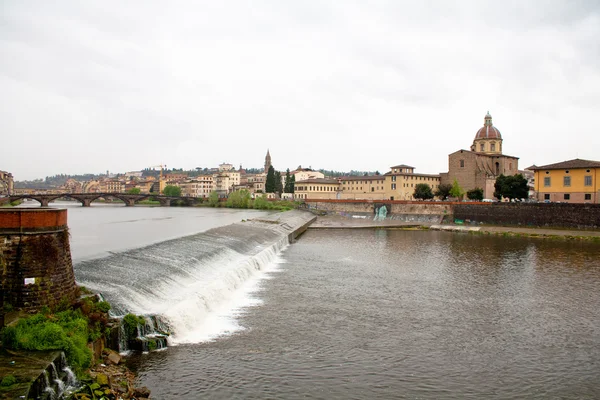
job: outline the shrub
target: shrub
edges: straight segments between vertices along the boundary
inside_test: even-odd
[[[12,375],[8,375],[4,377],[3,377],[0,383],[0,386],[5,387],[11,386],[16,383],[17,383],[17,379]]]
[[[78,373],[90,365],[92,355],[87,346],[88,336],[88,321],[82,314],[80,310],[68,310],[52,314],[46,314],[38,313],[28,318],[20,319],[16,325],[4,328],[2,332],[2,340],[7,348],[30,350],[61,350],[65,352],[68,362]]]

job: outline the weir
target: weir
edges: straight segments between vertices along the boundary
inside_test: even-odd
[[[111,313],[115,316],[122,316],[129,313],[146,316],[146,326],[138,326],[138,337],[136,349],[145,350],[161,347],[163,338],[168,334],[168,341],[172,343],[199,342],[240,328],[229,317],[235,309],[253,302],[248,296],[248,290],[276,261],[279,253],[301,234],[317,217],[304,211],[281,212],[209,230],[205,232],[114,254],[101,259],[83,261],[75,265],[75,275],[78,283],[95,292],[100,292],[112,306]]]

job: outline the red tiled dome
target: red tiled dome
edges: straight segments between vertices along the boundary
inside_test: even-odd
[[[500,131],[495,127],[493,126],[492,122],[492,118],[488,111],[485,117],[484,122],[484,126],[477,131],[476,135],[475,140],[482,139],[502,139]]]

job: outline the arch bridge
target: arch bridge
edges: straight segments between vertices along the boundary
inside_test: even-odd
[[[175,200],[183,200],[186,205],[194,205],[199,199],[192,197],[181,197],[160,195],[148,194],[105,193],[57,193],[55,194],[32,194],[14,195],[9,197],[11,202],[16,200],[31,199],[38,201],[42,207],[48,207],[49,203],[60,198],[68,198],[79,201],[83,207],[89,207],[92,202],[100,198],[115,198],[124,202],[126,206],[133,206],[138,202],[145,199],[152,198],[158,200],[161,207],[166,207],[171,206],[171,202]]]

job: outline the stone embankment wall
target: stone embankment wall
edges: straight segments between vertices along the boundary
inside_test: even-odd
[[[390,214],[427,214],[438,215],[451,214],[453,205],[461,203],[449,202],[409,201],[373,200],[374,201],[360,200],[308,200],[304,200],[308,209],[315,210],[320,210],[329,213],[349,213],[366,214],[364,213],[374,214],[376,210],[384,204]]]
[[[67,219],[67,210],[44,208],[0,209],[0,281],[2,290],[0,296],[0,325],[4,322],[4,310],[10,308],[27,311],[37,310],[43,306],[53,307],[63,301],[71,303],[76,300],[77,290],[71,257]]]
[[[503,225],[514,225],[538,227],[577,228],[589,228],[596,229],[600,228],[600,204],[579,204],[533,203],[498,203],[490,204],[460,203],[454,206],[454,219],[469,220],[473,222]]]

